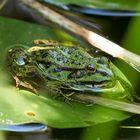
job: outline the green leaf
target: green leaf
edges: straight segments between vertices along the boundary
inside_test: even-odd
[[[139,1],[129,0],[86,0],[88,1],[83,0],[79,0],[77,1],[73,0],[67,1],[69,0],[44,0],[44,1],[54,4],[64,6],[64,5],[75,4],[81,6],[95,8],[107,9],[122,10],[128,10],[132,11],[133,10],[135,11],[137,9],[137,5],[140,4],[140,2]]]
[[[38,96],[28,91],[15,89],[15,85],[11,85],[11,80],[9,77],[5,68],[5,63],[4,58],[5,60],[6,51],[11,45],[16,44],[27,44],[25,45],[31,44],[32,40],[41,38],[42,39],[66,40],[75,41],[73,38],[62,32],[57,29],[53,29],[47,28],[29,23],[10,19],[2,18],[1,16],[0,21],[0,50],[2,55],[0,55],[0,79],[1,77],[0,84],[0,125],[11,125],[27,123],[42,123],[52,127],[61,128],[83,127],[92,125],[109,121],[114,120],[120,121],[129,117],[129,115],[123,112],[107,108],[102,107],[97,105],[87,106],[84,104],[77,103],[73,103],[69,104],[61,101],[56,100],[46,96]],[[46,94],[48,93],[43,93]]]

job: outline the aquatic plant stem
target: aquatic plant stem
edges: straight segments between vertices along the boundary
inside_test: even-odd
[[[86,103],[96,104],[110,108],[119,110],[128,112],[136,114],[140,114],[140,106],[139,104],[129,103],[121,101],[111,99],[102,97],[85,94],[75,94],[71,97],[75,100],[76,100]]]
[[[121,59],[126,62],[138,71],[140,72],[140,56],[137,55],[123,48],[111,41],[94,32],[87,29],[77,24],[63,16],[57,12],[53,10],[45,5],[42,4],[35,0],[20,0],[27,6],[28,6],[38,12],[45,18],[46,18],[62,27],[67,30],[70,31],[75,34],[78,35],[95,47],[113,56]]]

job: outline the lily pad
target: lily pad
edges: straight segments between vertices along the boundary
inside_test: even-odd
[[[113,120],[120,121],[129,117],[129,115],[123,112],[103,107],[98,105],[86,106],[88,105],[73,102],[70,104],[60,101],[51,98],[46,96],[38,96],[29,91],[16,89],[15,85],[10,82],[11,80],[6,69],[5,70],[5,65],[6,65],[4,60],[6,51],[11,45],[16,44],[27,44],[25,45],[31,44],[32,40],[37,39],[44,39],[63,40],[78,41],[68,35],[57,29],[52,29],[29,23],[0,17],[0,22],[0,50],[2,55],[0,57],[0,78],[1,76],[0,85],[0,126],[7,125],[17,125],[29,123],[41,123],[52,127],[59,128],[65,128],[84,127]],[[129,81],[128,84],[129,86]]]

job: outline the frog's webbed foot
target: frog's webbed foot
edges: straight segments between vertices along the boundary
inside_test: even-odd
[[[37,91],[32,85],[25,81],[21,81],[17,76],[14,76],[14,78],[16,82],[16,88],[20,88],[18,87],[22,86],[32,91],[34,91],[32,92],[38,95],[38,92]]]

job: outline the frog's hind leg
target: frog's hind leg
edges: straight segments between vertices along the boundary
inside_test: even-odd
[[[53,46],[51,47],[58,46],[63,46],[72,47],[76,45],[76,46],[79,44],[75,44],[69,41],[60,42],[53,40],[49,40],[45,39],[47,40],[43,39],[36,39],[38,40],[34,40],[33,42],[35,45],[42,46],[47,46],[45,47],[49,46]]]
[[[55,46],[60,44],[56,41],[52,40],[38,39],[36,40],[34,40],[33,43],[40,46],[41,45],[45,46],[43,45],[51,46]]]
[[[14,76],[14,78],[16,82],[16,88],[19,88],[21,86],[31,90],[32,91],[36,94],[38,95],[38,93],[36,89],[30,84],[27,82],[19,80],[20,79],[16,76]]]
[[[36,45],[32,47],[27,50],[27,52],[31,53],[32,52],[36,52],[41,50],[45,50],[49,49],[47,50],[52,49],[56,46],[59,46],[59,43],[57,41],[49,40],[35,40],[32,42]]]

